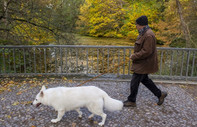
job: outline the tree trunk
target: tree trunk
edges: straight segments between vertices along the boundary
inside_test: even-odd
[[[8,2],[7,2],[4,0],[4,14],[5,12],[4,16],[5,18],[4,19],[5,25],[5,29],[8,29]],[[5,36],[6,39],[8,39],[9,31],[6,31]]]
[[[190,39],[189,30],[187,25],[185,21],[183,16],[181,4],[179,0],[176,0],[177,8],[180,19],[182,31],[184,35],[186,42],[186,48],[190,47]]]
[[[7,10],[7,3],[8,2],[4,1],[4,13],[5,13],[4,15],[5,19],[5,23],[7,27],[7,15],[8,17]]]

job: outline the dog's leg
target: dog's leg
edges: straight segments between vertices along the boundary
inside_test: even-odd
[[[104,112],[103,114],[103,99],[98,99],[91,104],[87,106],[88,109],[91,113],[102,117],[102,121],[98,124],[101,126],[103,126],[105,122],[107,116]],[[91,116],[93,116],[92,114]]]
[[[90,111],[96,114],[97,115],[102,117],[102,121],[98,124],[101,126],[103,126],[105,122],[107,115],[106,114],[102,112],[103,113],[95,111]],[[92,114],[88,117],[91,118],[95,115],[93,114]]]
[[[105,122],[107,115],[104,113],[103,112],[100,116],[102,117],[102,122],[99,123],[100,126],[103,126]]]
[[[82,118],[82,111],[81,113],[80,108],[76,108],[78,109],[74,109],[78,112],[79,115],[77,116],[80,118]]]
[[[59,110],[58,113],[58,115],[56,119],[52,119],[51,121],[52,123],[56,123],[61,120],[63,116],[65,113],[65,111],[63,110]]]

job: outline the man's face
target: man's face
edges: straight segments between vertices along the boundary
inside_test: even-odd
[[[138,31],[144,27],[136,23],[136,27]]]

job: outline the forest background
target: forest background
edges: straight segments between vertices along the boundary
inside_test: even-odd
[[[173,47],[178,47],[197,48],[197,0],[0,0],[0,45],[37,45],[60,44],[76,44],[77,40],[76,35],[82,35],[95,37],[116,38],[123,38],[128,40],[134,43],[138,33],[135,26],[135,19],[142,15],[146,15],[149,19],[149,25],[155,33],[157,38],[157,43],[161,45]]]

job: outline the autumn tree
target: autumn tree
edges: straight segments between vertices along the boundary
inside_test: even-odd
[[[43,1],[37,0],[1,0],[0,3],[1,10],[0,11],[0,44],[37,44],[35,45],[42,44],[46,44],[56,42],[56,44],[61,44],[60,41],[65,42],[62,44],[72,44],[73,38],[72,34],[75,28],[75,24],[79,10],[79,6],[83,0],[41,0]]]
[[[150,25],[152,28],[152,23],[158,21],[160,14],[159,16],[159,11],[161,7],[161,2],[157,2],[156,0],[149,0],[151,1],[143,0],[92,0],[86,0],[84,4],[82,5],[80,9],[81,15],[79,16],[80,20],[79,22],[81,33],[84,34],[99,37],[97,36],[108,37],[124,37],[135,40],[138,34],[137,29],[136,31],[135,21],[139,16],[143,15],[147,15],[149,19]]]
[[[125,4],[126,3],[122,0],[86,0],[83,6],[82,5],[80,9],[81,13],[82,14],[78,17],[80,18],[79,25],[81,29],[81,33],[84,34],[92,36],[101,37],[99,36],[106,37],[122,37],[122,35],[120,33],[120,29],[124,23],[123,23],[125,11],[124,11],[123,7]]]
[[[196,6],[197,8],[197,2],[196,4],[195,0],[170,0],[164,3],[165,7],[165,11],[163,12],[163,16],[164,16],[160,21],[159,23],[155,24],[156,27],[157,25],[159,29],[157,30],[156,34],[159,39],[165,42],[166,42],[167,47],[169,45],[173,47],[197,47],[196,43],[197,39],[196,40],[197,27],[193,27],[197,25],[197,11]]]
[[[160,11],[161,3],[154,0],[150,1],[140,0],[127,0],[130,4],[129,6],[125,8],[126,13],[125,17],[124,24],[121,29],[121,33],[125,36],[130,39],[135,40],[138,35],[138,32],[135,25],[135,20],[139,17],[143,15],[146,15],[148,18],[149,22],[149,26],[154,29],[158,29],[153,27],[156,27],[152,24],[157,22],[160,17]]]

